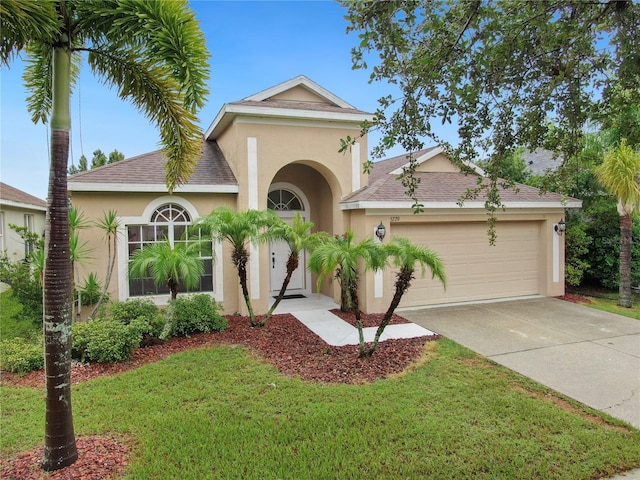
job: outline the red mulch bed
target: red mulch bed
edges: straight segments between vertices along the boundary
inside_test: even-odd
[[[437,336],[408,339],[387,340],[379,344],[373,358],[358,358],[358,346],[331,347],[290,314],[274,315],[265,328],[251,328],[246,317],[228,316],[229,328],[223,332],[207,334],[198,334],[188,338],[175,338],[163,344],[136,349],[132,357],[125,362],[116,364],[73,364],[72,369],[72,383],[78,383],[102,376],[120,373],[167,357],[175,353],[198,347],[223,344],[245,345],[284,374],[318,382],[355,384],[370,382],[401,372],[417,360],[423,352],[426,342],[438,338]],[[88,480],[121,477],[127,465],[128,448],[126,444],[113,437],[78,437],[79,460],[72,465],[51,474],[44,473],[40,468],[42,447],[11,459],[0,461],[0,478],[27,480],[38,479]],[[36,371],[24,376],[2,372],[1,384],[44,389],[44,371]],[[377,326],[381,316],[362,315],[365,326]],[[408,323],[401,317],[395,316],[391,323]]]
[[[380,313],[376,314],[361,314],[361,320],[364,328],[371,327],[378,327],[384,317],[384,313]],[[332,309],[330,312],[356,327],[356,322],[355,315],[351,312],[344,312],[339,309]],[[410,323],[408,320],[395,314],[391,318],[389,325]]]
[[[566,295],[554,297],[556,298],[573,303],[584,304],[588,304],[593,303],[592,300],[587,297],[581,295],[570,293],[566,293],[564,294]]]

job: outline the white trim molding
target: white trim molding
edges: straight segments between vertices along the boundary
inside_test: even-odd
[[[372,209],[381,209],[412,210],[414,205],[413,201],[378,201],[364,200],[366,201],[346,202],[340,203],[340,210]],[[582,201],[563,201],[541,202],[528,202],[504,202],[504,209],[527,209],[556,208],[578,208],[582,206]],[[464,202],[462,206],[456,202],[421,202],[423,210],[450,209],[466,210],[475,209],[486,209],[484,202],[473,201],[471,202]]]

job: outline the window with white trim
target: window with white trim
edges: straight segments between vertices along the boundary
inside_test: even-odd
[[[287,211],[304,210],[302,202],[295,193],[285,189],[276,189],[268,193],[267,204],[268,209],[279,211]]]
[[[192,222],[189,214],[181,205],[168,203],[160,206],[152,213],[149,223],[144,225],[127,225],[127,234],[128,254],[130,259],[136,250],[155,243],[163,242],[168,239],[172,246],[181,243],[187,243],[193,240],[193,236],[188,239],[188,228]],[[135,296],[169,294],[169,289],[165,283],[157,285],[150,274],[142,278],[129,278],[129,296]],[[204,273],[200,278],[199,285],[194,289],[185,291],[192,292],[213,292],[213,260],[211,250],[207,252],[203,251],[200,257],[204,262]],[[181,290],[186,288],[181,284]]]

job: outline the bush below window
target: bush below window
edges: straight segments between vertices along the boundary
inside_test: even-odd
[[[201,332],[224,331],[228,326],[228,320],[219,314],[220,307],[209,295],[203,294],[195,294],[195,295],[179,297],[169,305],[169,309],[168,316],[171,320],[171,325],[164,334],[170,336],[186,336]]]
[[[100,319],[96,319],[83,323],[78,323],[73,326],[72,336],[73,340],[72,357],[83,362],[108,363],[122,362],[130,358],[133,351],[139,345],[142,338],[139,327],[126,325],[118,321],[111,321]]]

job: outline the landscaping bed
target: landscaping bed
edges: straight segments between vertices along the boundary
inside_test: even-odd
[[[274,315],[265,327],[251,327],[246,317],[228,316],[229,328],[222,332],[196,334],[187,338],[174,338],[161,344],[136,349],[130,359],[122,363],[102,364],[83,364],[75,362],[72,367],[72,383],[76,384],[102,376],[117,374],[186,350],[219,344],[235,344],[245,346],[287,375],[300,377],[311,381],[350,384],[369,382],[401,372],[421,357],[427,340],[436,340],[437,336],[408,339],[388,340],[380,343],[373,357],[364,359],[358,358],[358,345],[331,347],[290,314]],[[20,479],[94,479],[111,478],[119,473],[127,462],[128,448],[116,439],[99,437],[78,438],[79,460],[71,466],[50,474],[45,474],[40,468],[39,463],[42,458],[42,447],[22,454],[0,465],[0,477]],[[6,385],[36,388],[44,388],[44,372],[40,370],[22,376],[3,372],[1,382]],[[378,316],[363,315],[363,319],[369,324],[379,320]],[[394,315],[393,323],[407,323],[406,319]]]

